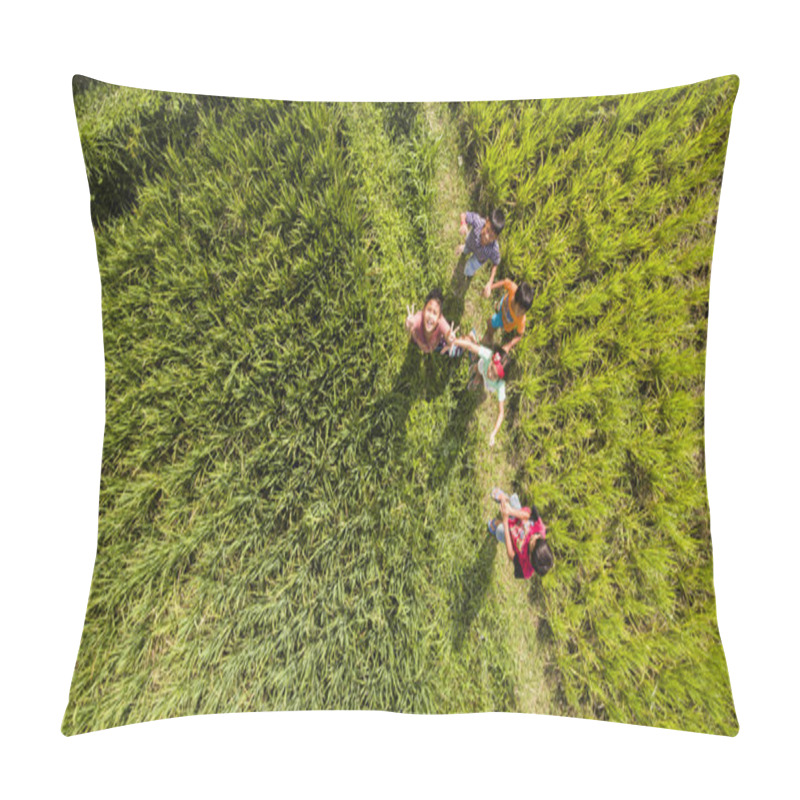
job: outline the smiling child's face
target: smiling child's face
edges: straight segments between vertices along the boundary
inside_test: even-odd
[[[485,222],[480,234],[480,240],[482,245],[485,246],[492,243],[497,239],[497,235],[492,227],[491,222],[487,219]]]
[[[425,329],[427,333],[432,333],[437,326],[441,315],[441,309],[438,301],[433,299],[426,304],[423,314],[423,318]]]

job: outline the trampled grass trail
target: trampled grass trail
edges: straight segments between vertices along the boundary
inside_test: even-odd
[[[471,395],[465,403],[466,359],[450,364],[449,389],[457,401],[442,432],[434,431],[434,436],[452,439],[439,443],[440,450],[462,454],[471,467],[470,498],[452,497],[450,504],[465,504],[476,511],[456,529],[446,531],[435,547],[435,555],[458,590],[445,601],[452,607],[435,610],[436,619],[449,612],[459,633],[445,645],[443,671],[451,676],[445,683],[461,682],[460,671],[481,673],[488,668],[501,670],[504,699],[495,699],[490,708],[553,714],[561,713],[556,697],[556,678],[548,669],[551,663],[543,619],[541,587],[515,579],[502,547],[487,536],[486,521],[498,511],[490,496],[492,486],[501,485],[511,491],[517,490],[517,467],[512,452],[514,413],[508,413],[494,449],[487,444],[498,411],[494,398]],[[423,221],[409,219],[396,169],[391,169],[393,146],[381,122],[381,112],[369,104],[355,104],[347,109],[349,135],[359,173],[369,190],[367,212],[375,229],[377,252],[382,254],[371,270],[377,272],[382,291],[396,297],[396,325],[401,326],[407,301],[419,306],[428,290],[437,284],[445,291],[445,316],[466,334],[473,326],[482,333],[496,298],[484,300],[480,293],[488,275],[478,274],[469,287],[463,275],[463,260],[456,256],[460,212],[471,207],[466,168],[460,163],[456,122],[445,105],[431,104],[419,109],[415,151],[429,154],[425,167],[417,162],[406,167],[410,174],[428,173],[430,206]],[[425,385],[413,387],[408,416],[409,431],[426,416],[435,427],[442,423],[435,409],[439,401],[430,399]],[[407,251],[410,221],[424,241],[420,262]],[[461,709],[464,698],[442,696],[440,710]],[[439,357],[426,356],[430,368],[444,363]],[[499,678],[486,676],[480,682],[494,684]],[[457,542],[455,564],[451,542]],[[426,380],[424,372],[416,377],[421,384]]]
[[[521,711],[546,714],[559,714],[556,685],[541,597],[542,588],[536,581],[524,582],[516,579],[500,544],[494,561],[491,592],[495,595],[501,614],[497,627],[512,657],[515,673],[514,691],[516,708]],[[471,210],[485,213],[486,209],[474,208],[467,171],[459,152],[455,123],[445,104],[428,104],[425,108],[425,118],[433,137],[439,141],[436,163],[434,213],[436,245],[452,255],[453,271],[449,294],[460,294],[463,305],[460,318],[454,321],[460,326],[460,335],[467,334],[473,326],[481,338],[498,296],[484,299],[481,293],[489,274],[488,268],[482,268],[468,284],[463,274],[463,258],[455,257],[455,248],[461,241],[458,230],[460,212]],[[499,512],[497,505],[490,497],[492,486],[499,486],[510,492],[517,491],[516,478],[518,467],[513,451],[515,414],[508,410],[494,449],[487,444],[497,416],[497,404],[493,397],[485,397],[471,423],[478,429],[478,439],[484,446],[483,457],[477,458],[475,490],[480,496],[484,523]],[[502,260],[497,279],[504,277],[507,266]],[[446,302],[460,310],[461,304],[446,296]],[[531,499],[523,496],[523,503]]]
[[[504,265],[532,285],[535,297],[512,370],[510,405],[518,410],[513,430],[518,484],[543,512],[556,554],[556,567],[539,586],[558,678],[558,703],[570,715],[735,735],[738,728],[717,624],[713,590],[709,517],[703,465],[703,391],[709,280],[714,231],[732,104],[739,81],[731,76],[666,91],[622,96],[501,103],[465,103],[457,109],[459,145],[474,175],[478,209],[500,203],[509,219],[502,237]]]

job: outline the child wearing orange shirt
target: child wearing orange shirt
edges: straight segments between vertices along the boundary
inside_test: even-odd
[[[489,288],[490,292],[502,287],[505,291],[497,312],[488,320],[486,333],[484,341],[489,345],[493,341],[494,330],[502,327],[505,333],[517,332],[515,336],[503,348],[507,355],[515,345],[519,343],[525,330],[526,318],[526,312],[531,307],[533,299],[533,289],[528,283],[522,282],[518,285],[509,279],[506,279],[493,284]]]

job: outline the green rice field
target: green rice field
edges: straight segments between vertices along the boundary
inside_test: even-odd
[[[736,77],[628,97],[462,104],[307,104],[183,95],[128,89],[75,77],[75,105],[87,169],[101,278],[106,366],[106,413],[96,566],[63,731],[70,734],[179,715],[278,709],[375,709],[419,713],[527,711],[734,735],[738,728],[715,611],[703,440],[703,396],[709,279],[714,232]],[[509,369],[507,413],[495,449],[487,446],[497,402],[467,389],[468,360],[419,353],[404,331],[405,308],[442,286],[447,320],[482,331],[495,303],[479,295],[488,273],[467,286],[456,251],[460,212],[496,207],[507,213],[499,275],[530,282],[536,295]],[[485,532],[496,483],[518,492],[542,512],[556,564],[546,577],[516,582],[502,547]]]

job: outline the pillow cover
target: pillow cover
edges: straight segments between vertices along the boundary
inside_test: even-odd
[[[637,95],[518,102],[312,104],[185,95],[120,88],[76,75],[73,86],[101,276],[106,373],[106,411],[97,556],[86,619],[62,731],[71,734],[178,715],[284,709],[374,709],[427,713],[503,710],[567,715],[733,735],[738,729],[716,618],[703,452],[703,394],[710,263],[736,77]],[[546,527],[553,568],[515,582],[510,518],[536,503]],[[504,372],[477,372],[475,340],[506,346]],[[497,486],[523,499],[510,504]]]

